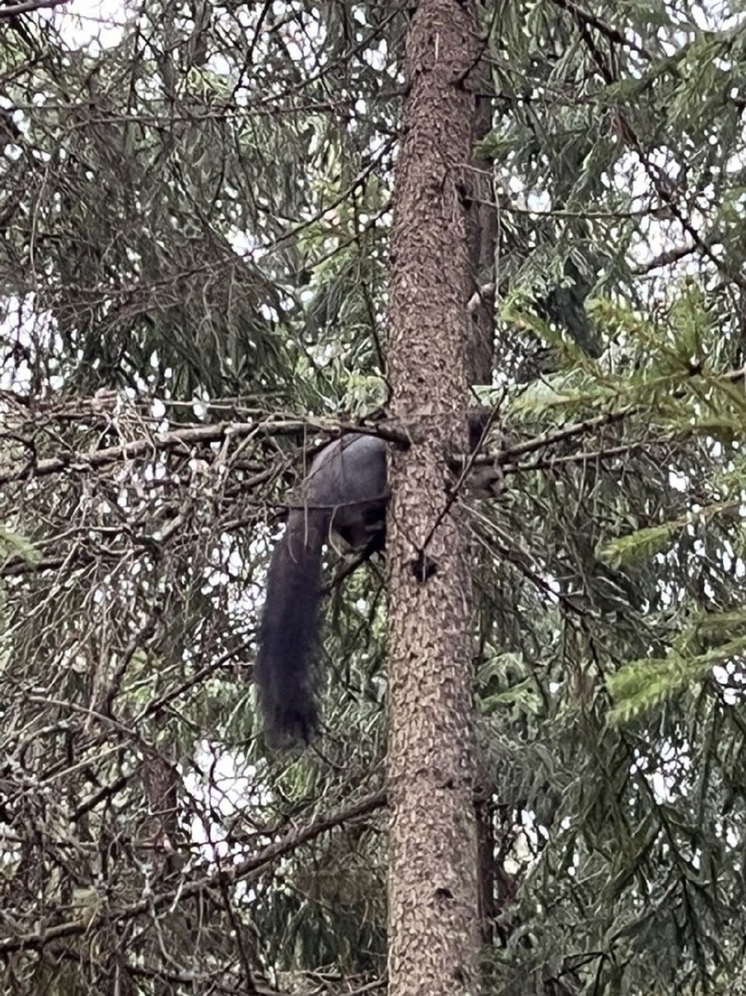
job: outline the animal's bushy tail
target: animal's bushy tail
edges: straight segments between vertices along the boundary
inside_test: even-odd
[[[279,746],[308,741],[318,726],[317,698],[322,549],[328,525],[328,515],[318,510],[297,509],[291,511],[285,534],[276,546],[269,570],[265,604],[259,634],[259,648],[256,666],[256,679],[267,739],[271,744]]]

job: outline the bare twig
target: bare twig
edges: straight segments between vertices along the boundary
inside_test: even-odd
[[[70,451],[50,458],[14,464],[0,469],[0,484],[27,478],[43,477],[67,471],[83,473],[112,464],[164,452],[181,452],[187,456],[191,455],[192,448],[226,441],[230,438],[245,438],[255,433],[265,436],[311,432],[318,432],[333,436],[352,432],[377,436],[404,446],[407,442],[406,437],[395,429],[382,425],[357,425],[348,423],[301,420],[265,421],[243,423],[218,423],[154,434],[145,438],[127,441],[117,445],[84,452]]]
[[[0,7],[0,19],[31,12],[42,9],[51,9],[61,6],[70,0],[24,0],[24,2],[17,3],[10,6],[6,6]]]
[[[116,923],[120,924],[184,901],[222,884],[232,885],[240,881],[249,881],[266,871],[268,867],[301,845],[314,839],[329,830],[381,809],[386,803],[386,793],[380,792],[368,796],[349,806],[335,811],[306,826],[291,829],[278,841],[269,845],[256,854],[190,882],[181,883],[176,887],[142,899],[115,912],[103,911],[92,916],[55,925],[30,933],[0,938],[0,957],[17,950],[40,950],[53,942],[66,938],[90,934],[96,927]]]

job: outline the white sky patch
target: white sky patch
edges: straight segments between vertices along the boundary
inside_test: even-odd
[[[712,672],[714,678],[722,688],[722,696],[725,703],[732,707],[743,701],[746,694],[746,673],[743,666],[743,662],[734,660],[721,664],[713,665]]]
[[[733,11],[734,3],[730,0],[708,0],[708,2],[699,4],[692,4],[690,12],[693,22],[699,29],[707,31],[716,31],[721,33],[730,32],[742,25],[746,19],[746,11]]]
[[[16,344],[19,352],[13,354],[13,360],[0,370],[0,389],[13,392],[24,393],[30,390],[32,378],[30,369],[26,359],[20,358],[23,352],[31,350],[39,344],[51,340],[57,326],[50,312],[38,312],[34,311],[35,295],[31,293],[22,298],[16,296],[0,297],[0,343],[3,347],[3,352],[7,355],[9,346]],[[60,390],[64,383],[61,377],[53,374],[49,379],[49,386],[54,390]]]
[[[192,820],[192,838],[203,850],[208,860],[235,856],[235,851],[226,841],[226,834],[220,825],[232,819],[237,819],[252,805],[256,808],[261,802],[261,793],[257,791],[256,768],[247,765],[245,759],[239,752],[229,753],[204,740],[196,749],[196,758],[198,769],[204,772],[204,777],[194,772],[187,772],[184,779],[185,789],[203,804],[206,812],[213,812],[221,816],[221,823],[195,815]]]
[[[72,48],[86,47],[92,56],[98,55],[105,49],[114,47],[121,41],[124,25],[131,18],[121,0],[74,0],[61,8],[38,12],[41,16],[53,22],[64,40]]]

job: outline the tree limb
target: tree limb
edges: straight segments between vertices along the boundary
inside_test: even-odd
[[[50,9],[58,7],[68,2],[68,0],[23,0],[25,1],[13,5],[0,7],[0,18],[7,18],[41,9]]]

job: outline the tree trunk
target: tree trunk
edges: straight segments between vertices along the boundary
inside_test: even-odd
[[[472,284],[469,305],[469,344],[467,350],[467,373],[471,385],[491,385],[494,365],[495,321],[494,299],[496,283],[495,262],[498,232],[498,214],[496,208],[492,161],[481,155],[475,148],[472,153],[469,188],[470,203],[467,238]],[[475,794],[478,800],[475,810],[477,824],[480,936],[484,946],[493,942],[494,934],[495,902],[495,843],[491,797],[492,783],[485,773],[478,781]],[[493,85],[490,64],[483,57],[472,76],[476,93],[473,133],[473,145],[480,143],[491,132],[493,113]],[[475,654],[475,672],[481,662],[480,655]]]
[[[470,329],[467,356],[467,372],[471,385],[491,384],[494,362],[495,326],[494,302],[496,281],[495,262],[498,234],[498,218],[493,177],[493,163],[473,150],[468,178],[470,205],[467,226],[467,240],[472,281],[469,308]],[[482,58],[473,75],[476,93],[472,140],[474,144],[481,142],[491,131],[493,110],[493,85],[489,64]]]
[[[470,158],[475,101],[468,81],[480,53],[474,14],[456,0],[422,0],[414,15],[408,39],[406,64],[410,90],[404,107],[403,144],[397,166],[392,251],[389,365],[393,413],[412,436],[411,449],[393,453],[390,471],[392,498],[388,523],[390,678],[389,786],[391,810],[389,870],[389,971],[391,996],[474,993],[477,980],[478,926],[474,805],[473,718],[470,625],[471,590],[466,533],[457,508],[448,504],[447,453],[466,449],[468,302],[471,287],[467,232],[469,208],[464,173]]]

